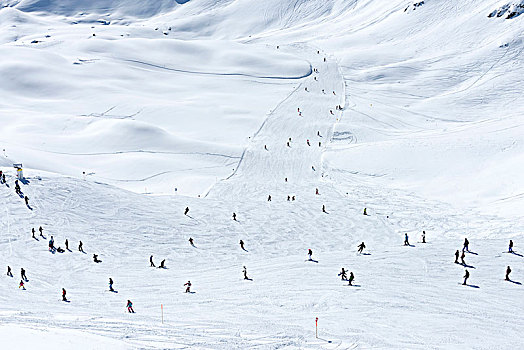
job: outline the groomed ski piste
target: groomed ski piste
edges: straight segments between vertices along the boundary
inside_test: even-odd
[[[0,343],[2,348],[51,349],[515,349],[522,346],[524,323],[524,132],[522,95],[524,91],[524,3],[517,1],[466,1],[228,0],[150,1],[0,0],[0,165],[8,184],[0,184],[0,254],[3,272],[0,281]],[[464,266],[453,262],[466,237],[470,243]],[[19,181],[22,195],[15,194],[16,163],[23,163],[25,182]],[[61,249],[68,238],[70,252],[49,252],[50,236]],[[342,267],[356,276],[352,286],[338,276]],[[26,271],[25,291],[19,287],[21,267]],[[150,267],[151,254],[157,267],[164,258],[166,269]],[[506,266],[511,266],[511,281],[504,281]],[[126,301],[131,299],[135,313],[128,313]],[[366,242],[363,254],[356,253],[359,243]],[[113,278],[115,292],[109,292],[108,279]],[[508,253],[508,241],[514,241],[514,253]],[[186,281],[191,281],[191,293],[184,293]],[[66,288],[68,302],[62,301],[61,289]],[[466,268],[471,276],[462,286]],[[14,277],[5,275],[9,264]],[[403,245],[406,232],[411,244]],[[81,240],[85,254],[77,250]],[[420,242],[424,230],[427,243]]]

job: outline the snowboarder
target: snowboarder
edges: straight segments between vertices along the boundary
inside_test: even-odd
[[[358,252],[359,254],[362,253],[363,249],[366,247],[363,241],[359,246],[358,244]]]
[[[83,244],[82,241],[79,241],[79,244],[78,249],[80,252],[84,252],[83,248]]]
[[[151,255],[150,258],[150,267],[156,267],[153,261],[153,255]]]
[[[364,208],[363,215],[367,215],[365,216],[369,215],[367,213],[367,208]]]
[[[184,211],[184,215],[187,215],[189,211],[189,209],[187,206]]]
[[[164,258],[161,262],[161,263],[158,268],[162,268],[165,269],[166,268],[165,265],[165,260]]]
[[[12,273],[11,268],[10,266],[7,266],[7,276],[13,277]]]
[[[460,257],[461,261],[462,266],[463,265],[466,265],[464,258],[465,258],[465,252],[463,251]]]
[[[99,263],[102,262],[102,261],[98,259],[98,255],[97,254],[93,254],[93,259],[95,263]]]
[[[459,250],[456,250],[455,255],[455,262],[453,262],[457,264],[459,263],[458,260],[460,255]]]
[[[187,287],[186,288],[185,293],[190,293],[191,282],[189,280],[188,282],[183,285]]]
[[[109,278],[109,291],[114,292],[113,286],[113,282],[112,278]]]
[[[317,195],[319,195],[319,190],[317,187],[315,193]]]
[[[29,201],[29,199],[26,195],[24,198],[26,205],[27,206],[29,206],[29,203],[28,205]]]
[[[21,268],[21,276],[22,280],[26,281],[28,280],[26,276],[25,269],[23,268]]]
[[[69,250],[68,242],[68,238],[67,240],[66,238],[65,243],[66,250]]]
[[[511,269],[510,266],[507,266],[505,278],[506,281],[510,281],[509,274],[511,273]]]
[[[241,239],[239,243],[241,248],[241,249],[245,250],[244,245],[244,241],[242,240]]]
[[[467,283],[467,279],[468,279],[470,275],[468,270],[466,268],[465,272],[463,285],[466,285]]]
[[[326,213],[325,205],[323,205],[322,208],[322,212]]]
[[[308,252],[309,260],[312,260],[312,250],[310,249],[308,249]]]
[[[135,313],[135,312],[132,306],[133,306],[132,302],[129,300],[127,300],[127,304],[126,306],[128,310],[129,313]]]
[[[232,217],[235,222],[236,220],[236,214],[234,211]]]
[[[23,288],[21,289],[26,290],[25,285],[24,287],[24,282],[22,279],[19,284],[19,288]]]
[[[467,238],[465,238],[462,251],[464,252],[465,251],[469,252],[469,242]]]
[[[405,246],[409,246],[410,245],[409,242],[409,238],[407,233],[405,233],[405,237],[404,244]]]
[[[267,201],[271,201],[272,199],[271,195],[269,195]]]
[[[422,234],[422,243],[426,243],[425,236],[425,231],[423,231]]]
[[[341,276],[341,280],[346,280],[347,278],[346,270],[342,267],[341,272],[337,275],[340,276]]]
[[[245,280],[249,280],[248,276],[247,275],[247,269],[244,265],[243,267],[243,271],[244,277]]]
[[[66,295],[66,291],[63,287],[62,289],[62,301],[67,301]]]
[[[189,241],[190,245],[193,246],[194,246],[194,243],[192,238],[190,236]]]
[[[353,272],[350,272],[350,275],[348,281],[348,285],[352,286],[352,283],[354,279],[354,275]]]
[[[508,251],[509,253],[513,253],[513,242],[511,239],[509,243],[509,247]]]

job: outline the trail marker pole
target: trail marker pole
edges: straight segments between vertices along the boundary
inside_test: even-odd
[[[318,318],[317,316],[315,320],[316,326],[316,338],[318,338]]]
[[[164,323],[163,312],[163,304],[161,304],[161,309],[162,321],[162,325]]]

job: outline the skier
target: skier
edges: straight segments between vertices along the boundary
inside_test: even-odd
[[[232,217],[235,222],[236,220],[236,213],[233,212],[233,213]]]
[[[459,250],[456,250],[455,255],[455,261],[454,263],[458,264],[459,262],[458,263],[459,255],[460,255]]]
[[[12,273],[11,268],[10,266],[7,266],[7,276],[13,277]]]
[[[309,140],[308,138],[306,142],[308,146],[311,146]]]
[[[189,209],[190,208],[186,207],[184,213],[184,215],[187,215],[189,211]]]
[[[267,152],[268,148],[267,150],[267,145],[264,145],[264,148]]]
[[[271,195],[269,195],[267,201],[271,201],[272,199],[271,200]]]
[[[308,252],[309,260],[312,260],[312,250],[310,249],[308,249]]]
[[[463,285],[466,285],[467,283],[467,279],[468,279],[470,275],[468,270],[466,268],[465,272]]]
[[[322,208],[322,212],[326,213],[325,205],[323,205]]]
[[[287,199],[287,201],[290,201],[291,198],[288,194]]]
[[[348,285],[352,286],[352,281],[354,280],[354,276],[353,272],[350,272],[350,275],[348,281]]]
[[[43,237],[44,237],[43,234],[43,229],[41,225],[39,228],[40,236]]]
[[[507,266],[505,278],[506,281],[510,281],[509,274],[511,273],[511,269],[510,266]]]
[[[340,276],[341,276],[341,280],[346,280],[347,278],[346,270],[342,267],[341,272],[337,275]]]
[[[109,291],[114,292],[113,286],[113,282],[112,278],[109,278]]]
[[[245,280],[249,280],[248,276],[247,275],[247,269],[244,265],[243,267],[243,271],[244,277]]]
[[[27,206],[29,206],[29,203],[28,205],[29,201],[29,199],[26,195],[24,198],[26,205]]]
[[[362,253],[363,249],[367,247],[365,246],[364,242],[363,242],[359,245],[358,246],[358,252],[359,254]]]
[[[193,247],[194,245],[194,243],[192,238],[190,236],[189,241],[189,242]]]
[[[292,201],[295,201],[295,196],[292,196]]]
[[[26,276],[25,269],[21,268],[21,276],[22,280],[26,281],[28,280]]]
[[[404,244],[405,246],[409,246],[410,244],[409,245],[408,235],[409,234],[405,233],[405,237]]]
[[[319,147],[321,147],[321,142],[319,140]]]
[[[467,238],[465,238],[462,251],[464,252],[465,251],[469,252],[469,242]]]
[[[150,267],[156,267],[153,261],[153,255],[151,255],[150,258]]]
[[[367,213],[367,208],[364,208],[363,215],[367,215],[365,216],[369,215]]]
[[[286,176],[285,180],[286,184],[288,182],[288,178]]]
[[[466,265],[465,261],[464,260],[465,256],[465,252],[463,251],[460,258],[461,259],[461,263],[462,265]]]
[[[132,306],[133,306],[132,302],[129,300],[127,300],[127,304],[126,306],[128,310],[129,313],[135,313],[135,311],[134,311]]]
[[[52,235],[49,241],[49,251],[51,251],[51,253],[54,249],[54,239]]]
[[[69,250],[68,242],[68,238],[67,240],[66,238],[65,243],[66,250]]]
[[[317,135],[318,137],[322,137],[319,131],[317,131]]]
[[[97,254],[93,254],[93,259],[95,263],[99,263],[102,262],[102,261],[98,259],[98,255]]]
[[[35,234],[35,230],[36,229],[32,228],[32,238],[35,239],[36,239]]]
[[[423,231],[422,236],[422,243],[426,243],[425,236],[425,231]]]
[[[511,239],[509,243],[509,247],[508,251],[509,253],[513,253],[513,242]]]
[[[317,187],[315,193],[317,195],[319,195],[319,190]]]
[[[63,301],[67,301],[66,295],[66,291],[63,287],[62,290],[62,299]]]
[[[239,243],[241,248],[241,249],[245,250],[244,245],[244,241],[242,240],[241,239]]]
[[[164,258],[161,262],[161,263],[158,268],[166,268],[165,265],[165,260]]]
[[[190,291],[191,283],[189,280],[188,282],[183,285],[187,287],[186,288],[185,293],[189,293]]]
[[[287,147],[290,147],[290,144],[288,140],[287,143]]]
[[[79,244],[78,249],[80,252],[84,252],[83,248],[83,244],[82,241],[79,241]]]
[[[26,290],[25,285],[24,287],[24,282],[22,279],[19,284],[19,288],[23,288],[21,289]]]

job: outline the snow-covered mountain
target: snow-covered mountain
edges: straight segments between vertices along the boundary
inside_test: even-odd
[[[2,238],[0,245],[2,261],[13,268],[14,277],[3,276],[0,286],[0,334],[14,347],[22,336],[27,347],[122,348],[381,348],[385,349],[470,348],[513,348],[523,326],[523,282],[524,192],[524,105],[519,102],[524,91],[524,3],[486,0],[417,1],[337,0],[240,0],[84,1],[0,0],[0,169],[7,175],[8,185],[0,185]],[[461,286],[464,268],[452,262],[465,236],[476,254],[465,254],[471,277],[470,287]],[[14,191],[14,163],[22,163],[27,181],[20,190],[30,199],[28,208]],[[72,252],[50,254],[46,248],[50,234],[62,248],[67,237]],[[336,276],[342,266],[355,273],[357,287],[348,287]],[[148,267],[151,253],[157,263],[166,258],[167,271]],[[18,289],[20,267],[27,269],[26,291]],[[43,226],[45,238],[31,238],[31,228]],[[356,246],[364,240],[369,255],[356,255]],[[518,254],[503,254],[511,238]],[[112,277],[118,293],[107,292],[107,278]],[[66,288],[71,303],[60,302],[60,289]],[[137,314],[128,314],[124,304],[131,298]],[[502,280],[508,264],[515,283]],[[186,280],[192,281],[194,294],[183,293]],[[406,232],[415,247],[401,246]],[[315,338],[314,319],[319,316],[319,338]],[[308,248],[319,263],[307,261]],[[81,239],[87,255],[75,249]],[[243,280],[242,266],[254,280]],[[98,254],[103,263],[95,264],[91,254]],[[428,243],[418,243],[423,229]],[[247,252],[239,248],[239,240],[244,240]],[[166,318],[161,324],[161,304]]]

